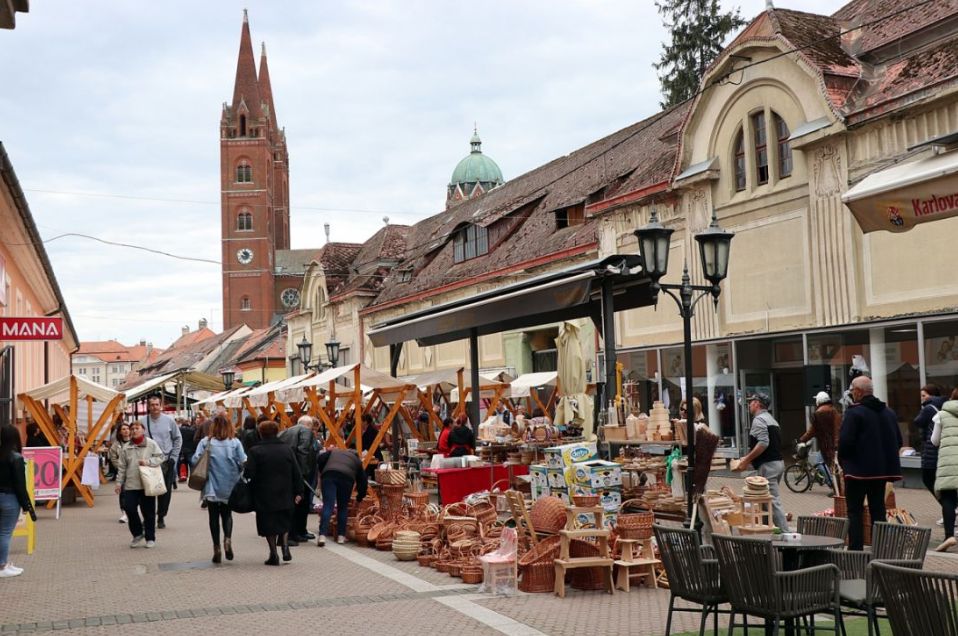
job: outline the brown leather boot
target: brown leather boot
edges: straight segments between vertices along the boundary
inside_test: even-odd
[[[212,560],[213,564],[220,564],[222,561],[221,553],[221,549],[219,545],[215,545]]]
[[[231,538],[224,538],[224,548],[225,556],[228,561],[233,561],[234,555],[232,548]]]

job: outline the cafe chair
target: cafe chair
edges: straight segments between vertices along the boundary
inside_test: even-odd
[[[924,636],[934,634],[958,635],[958,574],[935,573],[896,566],[880,561],[872,563],[873,577],[885,602],[886,610],[893,633],[897,636]]]
[[[665,633],[670,635],[673,611],[684,612],[701,612],[699,635],[704,634],[709,614],[713,614],[714,630],[718,632],[718,613],[729,613],[725,610],[719,610],[719,605],[729,602],[723,591],[719,576],[719,566],[711,547],[701,545],[698,533],[688,529],[668,527],[655,524],[653,528],[661,559],[668,577],[670,594],[670,603]],[[700,609],[696,608],[675,607],[676,597],[700,606]]]
[[[813,617],[817,614],[830,614],[834,616],[833,634],[844,633],[839,594],[840,575],[837,567],[829,564],[789,571],[781,571],[781,560],[776,549],[768,539],[713,535],[713,541],[717,552],[723,587],[728,595],[733,614],[742,614],[746,621],[749,615],[772,622],[772,635],[779,634],[779,623],[783,620],[793,624],[800,618],[811,617],[811,629],[815,630]],[[734,622],[729,625],[729,636],[734,632]]]
[[[849,519],[841,517],[805,516],[799,516],[797,519],[797,532],[801,534],[830,537],[846,540],[849,528]]]
[[[870,549],[860,551],[846,550],[831,550],[827,551],[828,561],[839,568],[842,577],[840,591],[842,605],[856,614],[866,616],[868,620],[868,635],[880,634],[878,622],[878,610],[885,607],[880,592],[872,578],[872,564],[879,561],[902,567],[920,570],[923,565],[932,529],[879,522],[873,525],[873,543]]]

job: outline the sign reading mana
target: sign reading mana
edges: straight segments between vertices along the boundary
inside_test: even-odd
[[[63,317],[11,317],[9,318],[0,318],[0,341],[51,340],[62,340],[63,328]]]

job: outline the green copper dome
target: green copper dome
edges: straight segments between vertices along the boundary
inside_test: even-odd
[[[486,190],[504,183],[501,171],[495,161],[482,153],[481,148],[481,140],[475,131],[470,141],[471,153],[460,161],[453,172],[449,186],[453,187],[457,185],[466,186],[473,186],[480,182]]]

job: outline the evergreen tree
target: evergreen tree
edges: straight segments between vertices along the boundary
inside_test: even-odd
[[[664,99],[660,106],[667,108],[691,98],[698,90],[700,81],[707,67],[722,51],[725,38],[746,23],[740,16],[739,10],[721,13],[718,0],[655,0],[655,4],[671,34],[671,44],[663,44],[663,52],[654,67],[660,72],[659,77]]]

